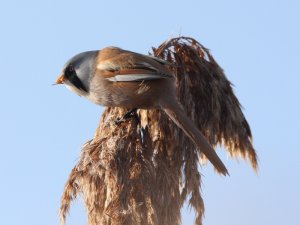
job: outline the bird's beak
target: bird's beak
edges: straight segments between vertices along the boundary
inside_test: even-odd
[[[59,75],[55,82],[55,85],[59,84],[63,84],[64,82],[64,76],[63,75]]]

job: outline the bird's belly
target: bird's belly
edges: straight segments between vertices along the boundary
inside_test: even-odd
[[[91,90],[89,96],[85,96],[91,101],[96,104],[105,106],[110,107],[137,108],[142,108],[146,109],[153,108],[159,108],[159,99],[160,93],[146,84],[141,83],[137,82],[120,82],[116,83],[112,83],[111,85],[106,85],[104,89],[102,86],[101,90]]]

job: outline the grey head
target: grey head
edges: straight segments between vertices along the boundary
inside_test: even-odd
[[[89,82],[93,74],[95,66],[97,56],[99,51],[89,51],[81,53],[80,53],[76,55],[66,62],[62,70],[62,75],[58,78],[57,83],[59,79],[72,91],[79,95],[87,95],[89,91]]]

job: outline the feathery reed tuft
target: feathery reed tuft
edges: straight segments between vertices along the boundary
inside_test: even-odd
[[[82,195],[87,213],[88,225],[181,225],[181,217],[180,210],[186,200],[196,212],[195,225],[201,225],[204,212],[204,204],[200,192],[201,176],[198,170],[199,163],[204,157],[201,153],[179,128],[160,110],[138,110],[137,116],[116,125],[115,120],[123,115],[127,110],[120,108],[106,108],[101,118],[93,139],[84,145],[78,162],[71,172],[63,193],[60,210],[61,224],[64,223],[71,202],[78,194]],[[170,67],[176,76],[177,86],[177,95],[187,114],[194,122],[213,146],[220,144],[224,146],[230,156],[248,159],[255,171],[257,167],[257,157],[253,147],[250,128],[241,110],[240,104],[232,90],[231,84],[224,75],[223,71],[206,48],[192,38],[186,37],[179,37],[166,41],[157,48],[153,48],[153,55],[166,60],[170,62]]]

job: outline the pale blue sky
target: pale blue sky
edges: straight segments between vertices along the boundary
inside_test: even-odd
[[[251,171],[250,166],[242,161],[227,159],[223,150],[220,154],[232,176],[224,178],[214,173],[211,166],[201,168],[203,185],[202,190],[206,208],[205,225],[266,225],[299,225],[300,199],[300,104],[299,72],[300,56],[300,0],[250,1],[194,1],[190,0],[180,1],[65,1],[1,0],[0,5],[0,46],[1,86],[0,135],[1,139],[0,160],[1,181],[0,190],[1,201],[0,206],[1,224],[20,225],[48,225],[59,224],[57,211],[64,184],[79,155],[81,144],[92,137],[100,116],[102,108],[74,95],[65,88],[51,86],[65,61],[74,54],[83,51],[102,48],[109,45],[114,45],[146,54],[152,46],[157,46],[166,39],[180,34],[193,37],[209,48],[234,85],[235,92],[244,107],[244,112],[251,126],[254,138],[254,142],[260,161],[260,169],[257,175]],[[66,224],[84,225],[86,220],[82,204],[75,203]],[[183,217],[184,225],[193,224],[193,215],[184,210]]]

